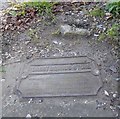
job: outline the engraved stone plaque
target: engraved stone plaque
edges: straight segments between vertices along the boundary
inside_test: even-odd
[[[92,60],[86,56],[83,56],[79,57],[67,57],[55,58],[51,58],[35,59],[30,61],[25,64],[22,75],[20,76],[20,80],[18,85],[17,86],[17,90],[21,93],[22,97],[45,97],[64,96],[72,96],[93,95],[97,95],[98,90],[101,88],[102,84],[100,77],[100,75],[99,70],[98,70],[94,60]]]

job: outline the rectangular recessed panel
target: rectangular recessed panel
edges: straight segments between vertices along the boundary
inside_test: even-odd
[[[31,62],[31,65],[36,66],[38,66],[41,65],[39,66],[44,65],[49,65],[47,66],[52,65],[57,65],[61,64],[59,65],[68,64],[77,64],[82,63],[80,64],[85,63],[90,63],[91,60],[89,59],[85,56],[80,56],[82,57],[77,57],[69,58],[71,57],[59,58],[52,58],[48,59],[50,58],[42,59],[37,59]]]
[[[26,64],[19,84],[18,89],[21,93],[23,98],[24,97],[45,97],[64,96],[69,96],[88,95],[96,95],[98,91],[101,86],[101,81],[99,75],[93,75],[91,66],[92,61],[85,56],[84,57],[64,58],[41,59],[37,59],[33,60]]]

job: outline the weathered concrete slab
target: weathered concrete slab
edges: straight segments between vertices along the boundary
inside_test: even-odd
[[[70,57],[61,58],[41,59],[35,59],[29,62],[25,65],[24,70],[21,77],[17,90],[21,91],[22,97],[44,97],[63,96],[70,96],[89,95],[96,95],[98,91],[102,85],[101,80],[99,74],[95,75],[93,69],[94,67],[95,69],[97,68],[94,61],[90,59],[86,56],[81,56],[83,57]]]

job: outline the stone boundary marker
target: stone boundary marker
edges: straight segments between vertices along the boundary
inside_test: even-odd
[[[20,93],[22,97],[47,97],[66,96],[73,96],[92,95],[97,95],[98,90],[102,87],[102,82],[101,82],[99,70],[98,70],[94,60],[92,60],[86,56],[82,56],[80,57],[67,57],[55,58],[35,59],[30,61],[26,63],[22,71],[23,71],[21,76],[20,77],[19,82],[17,85],[16,90]]]

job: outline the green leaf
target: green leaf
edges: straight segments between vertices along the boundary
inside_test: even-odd
[[[109,8],[109,12],[112,12],[115,8],[116,7],[118,6],[114,5],[113,6]]]
[[[9,14],[11,14],[13,16],[17,16],[17,12],[15,11],[10,11]]]

